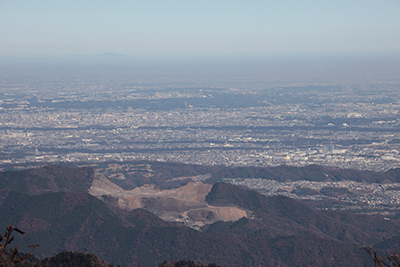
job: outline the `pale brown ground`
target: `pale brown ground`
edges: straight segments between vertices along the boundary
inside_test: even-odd
[[[244,217],[248,217],[248,213],[244,210],[237,207],[232,207],[212,206],[207,204],[205,200],[206,196],[211,191],[212,185],[199,182],[191,182],[186,185],[179,188],[167,190],[162,190],[153,185],[145,185],[129,190],[124,190],[112,182],[102,175],[97,173],[90,189],[89,193],[99,198],[105,195],[115,198],[118,207],[128,210],[142,208],[155,214],[167,221],[180,222],[190,227],[197,229],[206,224],[210,224],[219,220],[226,221],[236,221]]]

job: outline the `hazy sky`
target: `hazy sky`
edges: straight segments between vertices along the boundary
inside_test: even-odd
[[[400,52],[400,0],[265,0],[261,1],[183,0],[146,0],[141,1],[115,0],[0,0],[0,56],[63,56],[75,54],[90,55],[108,52],[113,52],[133,56],[254,56],[290,54],[310,54],[366,52]]]

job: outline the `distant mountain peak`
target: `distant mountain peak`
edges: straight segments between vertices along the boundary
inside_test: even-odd
[[[114,57],[125,57],[127,56],[122,54],[111,52],[107,52],[103,53],[94,55],[97,57],[109,57],[107,58]]]

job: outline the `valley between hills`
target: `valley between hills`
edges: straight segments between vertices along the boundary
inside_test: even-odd
[[[313,165],[299,168],[283,166],[269,168],[208,166],[144,161],[112,162],[92,165],[70,166],[52,165],[0,173],[0,225],[3,229],[12,224],[28,233],[22,237],[16,235],[15,244],[22,249],[32,244],[41,244],[34,253],[40,258],[51,256],[63,251],[81,251],[94,254],[107,262],[127,266],[156,266],[165,261],[185,259],[203,262],[214,262],[222,266],[373,266],[373,262],[362,247],[371,245],[385,256],[400,247],[400,216],[396,202],[383,204],[372,210],[370,205],[359,203],[351,204],[361,207],[356,212],[349,208],[351,203],[345,201],[347,196],[356,194],[354,188],[344,189],[337,184],[373,185],[381,190],[365,190],[358,193],[372,196],[387,192],[397,192],[400,181],[400,170],[396,169],[385,172],[376,172],[349,170]],[[257,189],[249,190],[250,180],[279,184],[280,190]],[[323,188],[308,190],[294,184],[325,184]],[[346,207],[339,211],[324,207]],[[294,199],[285,193],[303,197]],[[308,196],[323,196],[314,200]]]

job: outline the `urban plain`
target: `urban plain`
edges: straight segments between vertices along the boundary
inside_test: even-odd
[[[0,83],[0,167],[2,171],[23,169],[51,164],[73,164],[95,166],[99,163],[110,162],[153,161],[229,167],[267,167],[284,165],[296,167],[302,167],[314,164],[355,170],[384,172],[400,167],[400,82],[396,79],[370,79],[364,82],[325,80],[321,81],[299,80],[295,82],[273,79],[222,77],[197,78],[180,76],[176,78],[117,78],[110,76],[96,76],[56,75],[27,77],[9,74],[4,76]],[[343,182],[333,182],[329,180],[322,182],[298,181],[281,183],[256,177],[239,179],[228,178],[224,181],[258,190],[267,195],[283,195],[308,201],[330,200],[334,204],[318,208],[373,212],[393,213],[400,204],[399,184],[368,184],[351,181]],[[335,188],[340,190],[325,192],[324,188]]]

